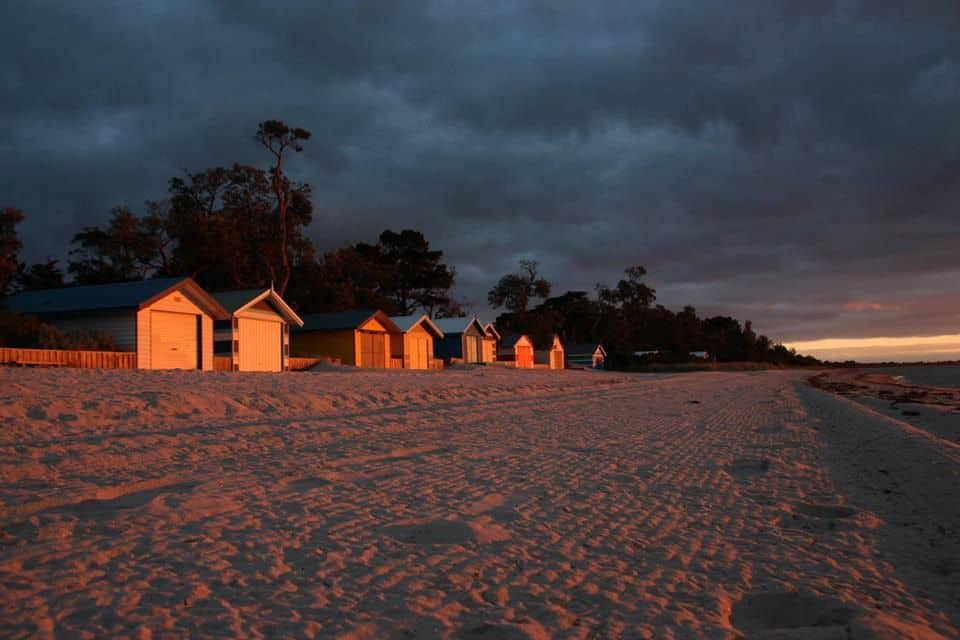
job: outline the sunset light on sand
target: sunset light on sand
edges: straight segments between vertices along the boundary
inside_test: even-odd
[[[957,640],[960,634],[960,4],[955,0],[584,1],[196,0],[7,0],[0,13],[0,640],[620,640]]]

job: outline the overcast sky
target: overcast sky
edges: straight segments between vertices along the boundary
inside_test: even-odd
[[[184,1],[48,2],[34,0],[0,5],[0,206],[17,206],[28,216],[21,230],[31,259],[63,256],[70,238],[82,225],[103,222],[112,206],[162,197],[171,175],[235,162],[268,163],[251,138],[259,121],[275,117],[314,132],[305,152],[289,165],[291,173],[313,185],[317,214],[309,232],[320,250],[374,238],[383,228],[419,228],[458,271],[457,295],[488,316],[484,292],[520,258],[536,258],[557,293],[614,281],[628,264],[646,265],[660,302],[674,309],[692,303],[701,314],[730,313],[777,339],[948,334],[960,331],[960,16],[956,1],[910,3],[881,0],[777,2],[482,2]]]

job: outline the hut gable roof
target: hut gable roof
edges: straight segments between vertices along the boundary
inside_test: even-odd
[[[302,327],[303,321],[286,303],[278,293],[272,289],[250,289],[216,293],[212,296],[226,309],[233,314],[240,312],[262,301],[266,301],[290,324]]]
[[[475,315],[471,317],[451,318],[436,319],[433,323],[445,334],[460,334],[465,332],[473,324],[481,335],[484,333],[484,328]]]
[[[531,340],[534,344],[536,349],[546,351],[563,348],[563,344],[558,335],[554,334],[548,337],[546,336],[542,336],[535,339],[531,338]]]
[[[484,333],[489,336],[493,337],[497,340],[501,340],[502,338],[501,334],[497,330],[495,326],[492,322],[488,322],[484,327]]]
[[[375,319],[391,332],[402,333],[400,329],[386,314],[379,310],[362,309],[348,311],[328,313],[307,314],[302,317],[303,324],[299,331],[322,331],[357,330],[370,319]]]
[[[397,316],[391,316],[390,319],[403,333],[407,333],[414,327],[421,324],[426,330],[438,338],[443,338],[444,334],[436,324],[425,314],[415,315]]]
[[[526,334],[513,333],[509,334],[505,334],[500,343],[501,348],[513,349],[518,342],[524,340],[532,346],[532,340]]]
[[[191,278],[160,278],[156,279],[40,290],[25,291],[9,297],[4,306],[9,311],[31,314],[77,313],[124,309],[142,309],[169,293],[180,290],[205,312],[217,319],[227,319],[231,315],[217,301]]]

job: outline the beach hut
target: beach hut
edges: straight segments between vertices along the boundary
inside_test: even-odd
[[[572,366],[599,369],[603,369],[607,353],[601,343],[582,343],[580,344],[569,344],[565,345],[565,359],[568,366]]]
[[[484,335],[482,345],[482,361],[485,363],[496,361],[497,357],[498,344],[501,338],[493,323],[487,323],[484,327]]]
[[[391,352],[393,360],[402,359],[403,368],[414,369],[428,369],[435,368],[434,341],[443,339],[444,334],[426,314],[419,315],[395,316],[390,318],[403,334],[391,334]]]
[[[213,370],[213,321],[230,319],[230,314],[191,278],[166,278],[118,283],[28,291],[9,296],[4,307],[10,311],[38,316],[45,322],[64,331],[95,331],[110,336],[120,351],[136,352],[137,367],[143,369],[194,369]]]
[[[555,370],[563,369],[565,365],[564,348],[559,336],[554,335],[547,349],[535,351],[535,364],[540,364],[545,366],[550,369]]]
[[[292,329],[291,340],[291,353],[300,356],[325,356],[339,359],[344,364],[367,368],[383,368],[400,367],[401,363],[391,359],[391,336],[403,333],[384,312],[377,310],[355,310],[331,313],[306,314],[302,317],[303,325]]]
[[[467,363],[482,363],[482,344],[484,335],[484,327],[477,318],[473,316],[464,318],[449,318],[434,320],[435,324],[444,335],[442,339],[436,341],[435,347],[436,355],[446,361],[455,361]]]
[[[268,288],[217,293],[212,295],[231,315],[231,319],[214,322],[215,339],[214,346],[216,356],[230,358],[231,369],[235,371],[283,371],[288,369],[289,357],[289,331],[291,325],[299,327],[303,325],[302,319],[292,310],[275,290]]]
[[[534,345],[531,339],[525,334],[509,334],[502,337],[499,345],[497,359],[499,361],[513,362],[517,368],[534,368]]]
[[[563,343],[558,335],[554,335],[553,339],[550,343],[550,349],[547,350],[547,362],[550,366],[551,369],[563,369],[566,364],[566,360],[563,354]]]

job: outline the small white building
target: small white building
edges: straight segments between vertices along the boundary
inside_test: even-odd
[[[217,356],[230,358],[232,371],[284,371],[289,369],[290,341],[290,326],[303,327],[303,321],[286,303],[276,291],[271,288],[215,293],[214,298],[232,314],[230,319],[215,323],[215,351]]]
[[[444,334],[426,314],[418,315],[394,316],[390,318],[403,334],[391,334],[391,357],[395,360],[401,359],[403,368],[412,369],[430,369],[437,368],[437,360],[434,354],[434,340],[443,340]]]

